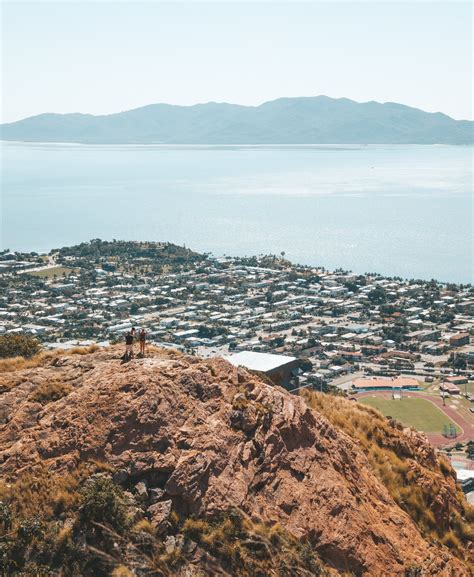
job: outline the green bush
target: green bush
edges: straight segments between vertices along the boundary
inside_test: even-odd
[[[127,509],[124,495],[121,489],[108,477],[99,477],[86,485],[82,492],[81,521],[86,524],[98,523],[110,526],[119,533],[123,532],[128,526],[127,517]]]
[[[22,334],[8,334],[6,335],[0,336],[0,358],[8,358],[20,356],[22,357],[29,358],[40,352],[40,346],[38,340],[30,335]]]

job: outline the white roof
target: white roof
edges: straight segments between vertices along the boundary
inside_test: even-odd
[[[462,468],[463,469],[457,469],[456,471],[457,479],[458,481],[462,481],[467,480],[471,478],[474,478],[474,471]]]
[[[242,366],[251,370],[266,372],[273,370],[281,366],[296,360],[295,357],[248,351],[243,351],[236,354],[226,357],[226,360],[235,366]]]

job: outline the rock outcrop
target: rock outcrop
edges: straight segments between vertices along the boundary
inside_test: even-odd
[[[149,518],[159,531],[165,531],[172,510],[183,516],[210,516],[238,507],[253,519],[280,523],[293,536],[307,540],[327,564],[341,573],[350,571],[356,575],[405,575],[416,567],[424,575],[468,576],[470,571],[445,547],[428,542],[408,514],[398,506],[374,474],[361,447],[298,397],[268,384],[243,369],[237,369],[221,359],[205,360],[163,352],[122,364],[118,347],[86,355],[52,355],[36,367],[0,375],[0,452],[0,479],[11,482],[45,464],[53,471],[72,471],[86,460],[100,460],[113,467],[115,483],[134,488],[138,500],[146,504]],[[41,404],[35,401],[34,390],[50,381],[67,383],[71,392],[59,400]],[[437,458],[417,437],[418,448],[428,460]],[[412,443],[408,433],[404,442]]]

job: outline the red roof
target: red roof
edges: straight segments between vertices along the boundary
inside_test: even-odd
[[[387,387],[400,388],[417,387],[420,385],[416,379],[406,377],[386,378],[380,377],[374,377],[370,378],[358,378],[353,381],[353,386],[360,389],[373,388],[378,388]]]

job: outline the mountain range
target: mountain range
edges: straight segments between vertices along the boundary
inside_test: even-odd
[[[470,144],[474,142],[473,121],[455,120],[441,112],[429,113],[403,104],[370,102],[361,103],[345,98],[336,99],[325,96],[282,98],[256,106],[248,106],[212,102],[190,106],[181,106],[166,104],[153,104],[132,110],[106,115],[45,113],[0,126],[0,139],[11,141],[107,144],[262,144]]]

